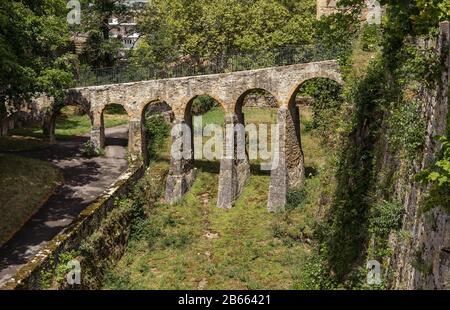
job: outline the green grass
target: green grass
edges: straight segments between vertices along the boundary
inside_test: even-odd
[[[74,115],[72,107],[66,107],[61,110],[61,114],[57,119],[55,132],[57,139],[69,139],[75,136],[80,136],[89,133],[91,129],[91,122],[88,115]],[[109,128],[129,123],[127,114],[120,114],[113,110],[109,113],[105,110],[104,119],[105,128]],[[34,124],[36,125],[24,128],[15,129],[11,131],[12,134],[18,136],[41,138],[43,137],[42,129],[38,124]]]
[[[61,172],[55,167],[48,163],[42,161],[5,154],[0,154],[0,246],[10,238],[41,206],[44,201],[52,194],[56,187],[62,183],[63,179]]]
[[[243,107],[243,112],[245,116],[245,121],[248,125],[248,123],[275,123],[276,121],[277,109],[271,108],[261,108]],[[202,115],[202,120],[204,125],[209,124],[214,124],[223,125],[224,121],[224,110],[220,107],[214,107],[209,111]]]
[[[310,250],[309,240],[312,239],[312,227],[323,210],[317,207],[319,200],[324,199],[320,193],[323,188],[319,176],[325,162],[318,138],[308,133],[303,136],[307,164],[314,167],[318,170],[308,178],[305,187],[308,194],[304,202],[297,208],[275,214],[268,213],[266,207],[270,175],[251,175],[240,198],[233,209],[226,211],[216,207],[218,184],[218,162],[200,162],[196,164],[199,170],[195,183],[181,203],[171,206],[160,203],[151,210],[145,223],[145,232],[141,237],[132,239],[128,245],[126,252],[118,264],[111,269],[106,278],[105,289],[290,289],[299,287],[301,267]],[[261,111],[257,113],[247,113],[246,118],[251,120],[272,122],[275,114]],[[219,122],[218,111],[214,109],[205,115],[204,122]],[[306,110],[301,113],[304,118],[310,118],[311,114]],[[153,173],[150,167],[149,174]]]

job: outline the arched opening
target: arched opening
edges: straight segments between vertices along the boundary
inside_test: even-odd
[[[171,107],[166,102],[158,101],[153,101],[146,105],[142,112],[141,121],[142,119],[142,152],[143,160],[146,165],[149,165],[151,161],[163,160],[168,162],[170,159],[170,139],[167,138],[170,136],[171,125],[174,119],[174,115]]]
[[[222,156],[219,151],[223,149],[223,141],[222,137],[223,133],[222,126],[224,122],[224,112],[220,107],[219,102],[213,98],[207,95],[199,95],[191,99],[187,104],[185,108],[184,119],[176,119],[173,124],[175,126],[172,131],[172,140],[170,169],[166,185],[166,202],[173,203],[179,201],[192,185],[196,177],[197,169],[201,173],[218,174],[220,167],[220,160]],[[209,182],[209,186],[214,186],[214,180],[213,183]],[[211,178],[205,174],[203,176]]]
[[[113,103],[105,106],[101,113],[101,124],[100,129],[103,133],[101,135],[104,140],[102,144],[104,151],[104,156],[112,158],[125,158],[127,155],[127,148],[129,144],[129,117],[127,112],[122,105]]]
[[[321,138],[327,133],[323,132],[311,133],[310,129],[312,122],[312,107],[324,105],[340,93],[338,81],[335,81],[327,77],[310,77],[297,84],[290,95],[289,101],[287,105],[280,108],[278,112],[278,124],[280,129],[279,138],[279,148],[278,152],[279,156],[277,168],[272,170],[269,191],[268,207],[269,211],[276,211],[288,204],[287,197],[300,197],[294,193],[290,194],[290,191],[297,192],[302,190],[306,177],[313,176],[326,161],[324,152],[321,146]],[[327,122],[333,121],[327,118]]]
[[[55,139],[69,139],[73,137],[79,137],[84,136],[89,133],[91,126],[91,120],[88,108],[74,103],[70,103],[66,105],[55,107],[48,121],[50,123],[46,125],[44,120],[44,136],[48,138],[51,142]]]
[[[218,174],[220,169],[221,152],[218,148],[222,149],[224,145],[219,145],[213,141],[214,137],[218,139],[224,136],[218,137],[218,129],[223,130],[225,112],[219,101],[208,95],[198,95],[191,99],[186,106],[185,118],[185,122],[191,129],[192,158],[191,163],[194,167],[203,171]]]
[[[289,102],[289,109],[293,112],[296,108],[300,112],[294,112],[299,118],[299,123],[296,127],[301,147],[304,154],[305,163],[305,177],[314,176],[324,163],[324,155],[320,153],[321,149],[317,143],[324,143],[333,148],[332,142],[337,140],[330,138],[337,133],[336,126],[338,126],[338,118],[343,101],[342,96],[342,85],[336,81],[332,79],[324,77],[315,77],[307,80],[300,84],[292,95]]]
[[[239,97],[235,108],[238,122],[246,127],[245,143],[245,147],[247,158],[247,162],[250,166],[251,173],[257,175],[266,175],[270,174],[270,170],[263,168],[271,164],[272,158],[272,138],[273,127],[277,122],[277,113],[279,105],[276,98],[269,92],[263,89],[252,89],[247,91]]]

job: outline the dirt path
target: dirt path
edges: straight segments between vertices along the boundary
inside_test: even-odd
[[[35,256],[40,249],[71,223],[84,208],[101,194],[126,170],[128,164],[125,158],[128,132],[128,125],[106,129],[107,140],[106,156],[89,159],[81,156],[81,146],[88,140],[88,136],[77,137],[67,141],[60,141],[49,149],[29,152],[17,153],[23,156],[49,161],[63,170],[65,184],[49,200],[25,225],[15,236],[0,249],[0,286],[13,276],[15,271]]]

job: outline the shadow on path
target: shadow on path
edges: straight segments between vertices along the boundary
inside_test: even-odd
[[[48,149],[17,153],[17,155],[48,161],[60,168],[63,172],[65,183],[25,225],[20,231],[0,249],[0,285],[4,284],[24,264],[33,258],[42,247],[70,224],[82,210],[104,192],[126,169],[128,164],[125,158],[128,135],[128,125],[111,128],[106,130],[107,140],[106,156],[91,159],[82,157],[82,146],[88,140],[88,136],[76,137],[70,140],[60,141]],[[107,156],[111,153],[115,156]]]

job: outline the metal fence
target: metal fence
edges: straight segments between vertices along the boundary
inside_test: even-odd
[[[304,45],[302,46],[288,46],[248,53],[237,53],[212,57],[200,57],[195,59],[176,59],[172,61],[168,61],[165,65],[157,67],[141,67],[131,64],[124,66],[81,71],[76,81],[77,87],[101,85],[161,79],[203,75],[234,72],[280,66],[321,61],[336,59],[340,53],[339,49],[335,47],[326,47],[318,45]]]

